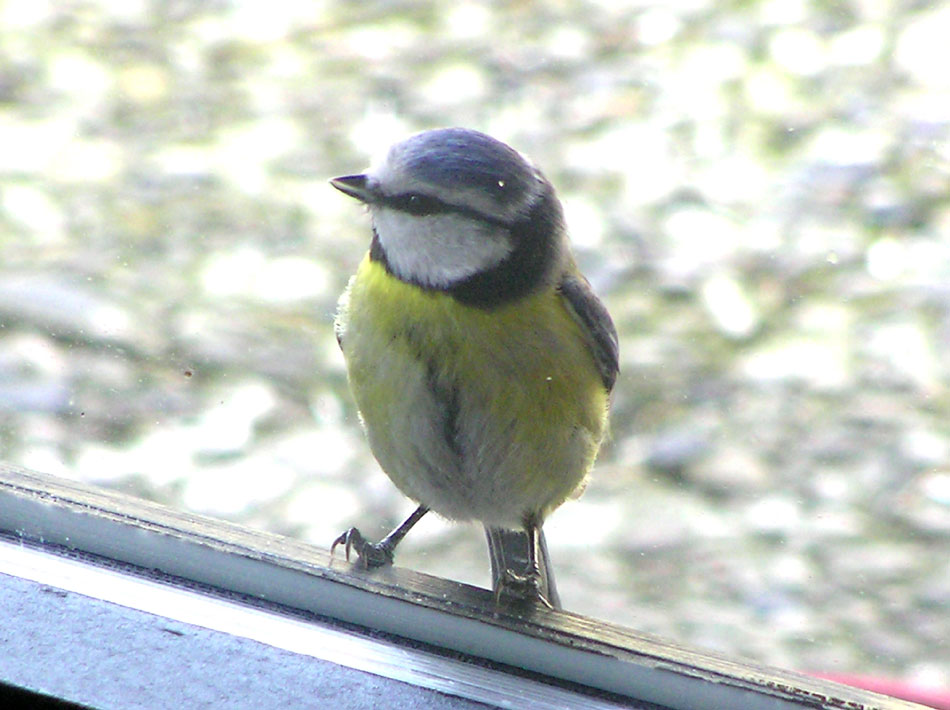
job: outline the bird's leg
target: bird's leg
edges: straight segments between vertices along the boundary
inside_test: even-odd
[[[429,510],[426,506],[420,505],[405,521],[387,535],[378,543],[372,543],[365,539],[357,528],[353,527],[343,533],[331,544],[331,557],[338,546],[343,544],[347,561],[349,561],[351,551],[355,551],[360,564],[365,568],[375,568],[393,564],[395,548],[409,531]]]
[[[560,608],[560,602],[555,585],[553,575],[540,524],[535,515],[526,516],[523,531],[517,531],[486,527],[492,566],[493,588],[496,602],[505,601],[511,603],[537,602],[549,608]]]
[[[518,573],[510,568],[505,569],[498,581],[495,591],[496,602],[504,599],[510,602],[518,603],[529,602],[538,602],[549,608],[553,608],[544,593],[544,580],[539,562],[538,547],[538,535],[541,529],[535,525],[526,524],[525,531],[527,546],[527,562],[522,573]]]

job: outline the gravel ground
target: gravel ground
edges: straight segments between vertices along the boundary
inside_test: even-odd
[[[360,210],[325,184],[328,177],[358,171],[382,148],[418,129],[463,124],[496,135],[533,157],[561,192],[579,260],[612,312],[621,334],[622,370],[613,405],[611,437],[584,498],[559,510],[546,525],[565,603],[571,609],[685,642],[796,669],[900,677],[924,685],[950,685],[950,364],[943,354],[950,339],[950,6],[938,2],[598,2],[510,4],[396,2],[42,2],[6,0],[0,10],[0,454],[7,461],[328,545],[349,524],[378,535],[411,510],[373,462],[359,429],[330,326],[336,298],[366,247],[368,226]],[[484,586],[489,578],[480,531],[427,519],[400,551],[400,564]]]

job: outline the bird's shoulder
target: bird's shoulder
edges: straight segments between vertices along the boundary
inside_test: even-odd
[[[612,390],[619,372],[619,343],[616,329],[607,309],[593,291],[587,279],[579,273],[566,272],[560,279],[557,290],[571,314],[583,329],[603,383],[608,392]]]

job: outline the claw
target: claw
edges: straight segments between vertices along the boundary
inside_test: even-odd
[[[426,506],[420,505],[404,522],[391,532],[379,543],[372,543],[366,540],[354,526],[335,539],[331,546],[331,557],[338,545],[345,545],[346,561],[350,561],[350,551],[355,549],[359,561],[365,569],[371,569],[391,565],[394,560],[395,548],[407,533],[429,510]]]
[[[344,545],[345,557],[349,563],[352,550],[357,554],[358,564],[367,569],[376,568],[393,564],[394,557],[393,546],[385,543],[372,543],[365,539],[357,528],[353,527],[343,533],[335,539],[331,546],[331,557],[339,545]]]
[[[350,560],[350,552],[354,543],[354,539],[358,536],[361,541],[363,539],[357,528],[353,527],[343,533],[334,540],[330,548],[331,557],[335,555],[336,548],[340,545],[344,545],[345,558],[348,563]]]
[[[524,604],[537,603],[549,609],[554,609],[554,607],[544,594],[542,577],[539,569],[528,569],[524,575],[517,574],[510,570],[505,570],[503,574],[498,581],[495,593],[495,600],[496,604],[502,603],[519,605]]]

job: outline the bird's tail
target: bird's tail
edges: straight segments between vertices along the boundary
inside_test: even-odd
[[[492,589],[498,595],[501,581],[507,569],[518,575],[523,575],[529,564],[529,547],[532,543],[530,533],[525,530],[514,530],[485,526],[488,543],[492,578]],[[540,591],[553,608],[560,609],[561,605],[555,582],[552,566],[543,531],[538,529],[538,546],[537,555],[539,568],[541,573],[540,584]]]

